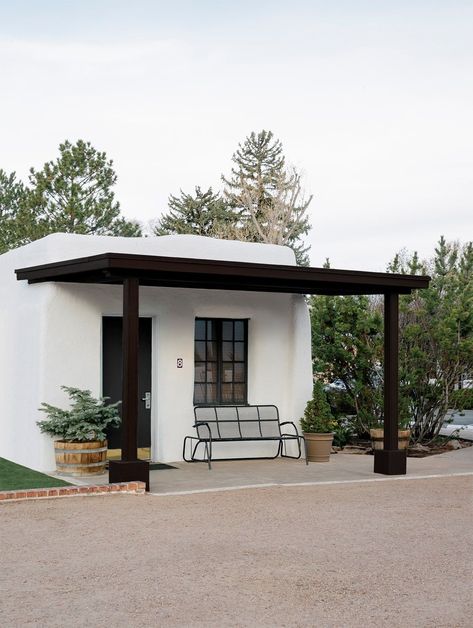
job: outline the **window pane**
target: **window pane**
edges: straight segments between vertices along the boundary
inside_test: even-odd
[[[212,363],[208,362],[210,363],[207,363],[207,382],[210,383],[216,383],[217,381],[217,364],[216,362]]]
[[[222,381],[225,382],[232,382],[233,380],[233,363],[231,362],[227,362],[222,364]]]
[[[197,404],[205,403],[206,402],[205,393],[205,385],[203,384],[195,384],[194,389],[194,403]]]
[[[235,384],[234,387],[234,402],[237,403],[245,403],[246,401],[246,385],[244,384]]]
[[[222,384],[221,388],[222,390],[222,402],[225,403],[229,403],[233,402],[233,385],[231,384]]]
[[[201,341],[196,341],[195,344],[195,361],[206,361],[205,348],[206,343]]]
[[[202,320],[196,320],[195,323],[195,340],[205,340],[205,335],[206,321]]]
[[[222,326],[222,336],[223,340],[233,340],[233,321],[223,321]]]
[[[216,336],[215,331],[215,321],[209,321],[211,320],[207,321],[207,340],[215,340]]]
[[[205,382],[205,362],[201,362],[199,363],[195,363],[195,382]]]
[[[207,396],[206,403],[211,404],[216,404],[218,400],[217,399],[217,386],[214,384],[207,384],[206,389],[207,387]]]
[[[223,342],[222,345],[222,360],[225,361],[233,361],[234,359],[233,342]]]
[[[239,361],[244,361],[245,357],[245,343],[241,342],[236,342],[234,343],[235,355],[234,360]]]
[[[235,363],[234,366],[234,381],[237,382],[244,382],[245,380],[245,365],[242,363]]]
[[[212,361],[217,360],[217,349],[216,345],[217,345],[216,341],[211,341],[213,342],[207,342],[207,360],[208,360]]]
[[[235,340],[239,340],[241,341],[245,340],[244,335],[245,324],[244,321],[235,321],[234,326]]]

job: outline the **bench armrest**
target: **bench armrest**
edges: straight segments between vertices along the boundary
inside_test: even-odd
[[[210,427],[208,423],[204,421],[196,421],[193,427],[197,429],[198,427],[205,426],[207,429],[209,433],[209,439],[212,440],[212,436]]]
[[[294,429],[296,435],[300,435],[299,434],[298,430],[294,422],[290,421],[284,421],[286,422],[281,422],[280,425],[281,427],[285,425],[291,425]]]

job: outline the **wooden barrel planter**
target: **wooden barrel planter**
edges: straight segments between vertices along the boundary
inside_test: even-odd
[[[106,467],[107,441],[73,442],[63,441],[59,440],[54,442],[57,471],[59,475],[78,476],[84,476],[99,475],[105,473]]]
[[[373,450],[382,450],[384,447],[384,431],[381,427],[381,429],[370,429],[370,435],[372,443]],[[398,430],[398,449],[407,449],[409,444],[410,436],[410,430],[409,429],[405,430]]]

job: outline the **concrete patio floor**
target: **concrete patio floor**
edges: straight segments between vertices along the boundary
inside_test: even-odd
[[[373,469],[374,456],[343,453],[332,454],[330,463],[310,463],[307,467],[303,461],[286,459],[213,462],[211,472],[204,463],[189,463],[181,462],[169,463],[176,468],[150,471],[150,492],[159,495],[185,494],[191,492],[202,492],[254,487],[369,481],[383,481],[394,477],[374,474]],[[462,449],[424,458],[407,458],[407,476],[393,476],[400,479],[469,474],[473,474],[473,447]],[[108,483],[108,474],[84,480],[74,479],[75,484]]]

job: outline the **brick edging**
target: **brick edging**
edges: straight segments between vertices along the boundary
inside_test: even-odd
[[[118,483],[99,485],[75,486],[27,489],[11,491],[0,491],[0,501],[14,501],[51,498],[91,495],[103,495],[117,493],[140,494],[144,494],[146,486],[144,482],[134,481],[135,482]]]

